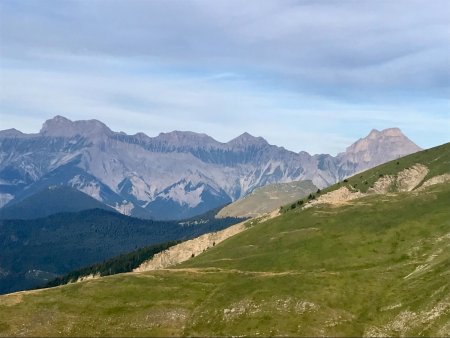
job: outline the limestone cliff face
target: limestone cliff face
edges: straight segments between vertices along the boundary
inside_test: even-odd
[[[104,124],[98,120],[72,121],[59,115],[45,122],[40,132],[36,134],[24,134],[16,130],[0,131],[0,204],[12,203],[53,185],[67,185],[84,192],[119,211],[129,215],[159,219],[178,219],[191,217],[236,200],[251,193],[256,189],[270,184],[306,180],[311,180],[316,187],[323,188],[359,171],[419,150],[416,146],[397,129],[388,129],[381,132],[374,130],[365,138],[358,141],[336,157],[327,154],[311,155],[305,152],[296,153],[268,143],[262,138],[245,133],[226,143],[218,142],[208,135],[182,131],[163,133],[153,138],[141,133],[131,135],[112,131]]]
[[[386,162],[422,150],[409,139],[397,128],[391,128],[380,131],[373,129],[368,136],[359,140],[347,148],[345,152],[338,155],[337,158],[340,164],[342,170],[355,173],[371,168]]]

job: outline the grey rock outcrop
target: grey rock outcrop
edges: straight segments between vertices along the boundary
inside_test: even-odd
[[[296,153],[270,144],[262,138],[245,133],[226,143],[222,143],[205,134],[177,131],[150,137],[142,133],[131,135],[112,131],[104,124],[98,120],[72,121],[59,115],[45,122],[40,132],[36,134],[24,134],[14,129],[0,131],[0,201],[2,205],[18,201],[51,185],[66,185],[74,187],[125,214],[158,219],[173,219],[188,218],[233,201],[250,193],[255,189],[273,183],[284,183],[302,180],[310,180],[319,188],[325,187],[354,173],[416,151],[421,150],[397,129],[389,129],[379,132],[374,130],[365,138],[358,141],[336,157],[324,154],[312,156],[305,152]]]

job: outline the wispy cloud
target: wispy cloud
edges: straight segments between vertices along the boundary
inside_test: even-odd
[[[151,135],[175,129],[182,129],[208,133],[224,142],[245,131],[265,137],[271,142],[296,151],[305,150],[313,153],[342,151],[348,143],[375,128],[399,126],[416,142],[425,147],[448,141],[450,122],[450,4],[446,1],[344,1],[106,1],[0,1],[0,100],[1,127],[13,127],[34,132],[43,119],[60,113],[73,119],[100,118],[114,129],[129,132],[143,131]]]

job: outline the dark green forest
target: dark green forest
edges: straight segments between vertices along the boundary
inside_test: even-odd
[[[123,254],[118,256],[90,266],[72,271],[62,276],[55,278],[41,287],[52,287],[77,281],[81,277],[91,275],[95,275],[106,276],[120,273],[129,272],[138,267],[142,263],[152,257],[156,254],[167,249],[172,246],[182,242],[180,241],[172,241],[166,243],[148,246],[143,248],[138,249],[129,253]]]
[[[95,264],[122,254],[151,245],[190,239],[206,233],[223,229],[241,220],[234,218],[215,219],[212,213],[185,222],[144,220],[101,209],[94,209],[71,213],[61,213],[38,219],[28,220],[0,220],[0,293],[5,293],[37,287],[71,271]]]

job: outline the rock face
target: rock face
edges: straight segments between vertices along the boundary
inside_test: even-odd
[[[380,131],[373,129],[368,136],[359,140],[347,148],[345,153],[338,154],[337,158],[341,164],[341,168],[349,170],[354,169],[355,173],[363,171],[383,163],[421,150],[418,146],[411,141],[397,128],[391,128]]]
[[[245,230],[246,228],[244,222],[230,226],[226,229],[216,232],[209,233],[187,241],[185,241],[155,255],[150,259],[142,263],[140,266],[133,270],[135,272],[141,272],[166,268],[183,262],[205,251],[228,238]]]
[[[154,255],[153,257],[143,263],[138,267],[133,270],[133,272],[142,272],[167,268],[176,265],[196,256],[229,238],[249,228],[255,224],[264,222],[279,216],[279,210],[275,210],[270,213],[268,213],[258,219],[253,219],[249,224],[245,221],[231,226],[223,230],[215,232],[208,233],[187,241],[182,242]]]
[[[221,143],[204,134],[176,131],[153,137],[140,133],[133,135],[111,131],[107,126],[97,120],[81,121],[71,121],[59,115],[45,122],[40,132],[36,134],[24,134],[14,129],[0,131],[0,206],[17,202],[53,185],[67,185],[79,190],[125,214],[158,219],[177,219],[190,217],[231,202],[250,193],[255,189],[273,183],[283,183],[302,180],[310,180],[318,187],[322,188],[359,171],[416,151],[420,150],[397,129],[389,129],[381,132],[372,131],[369,136],[358,141],[336,157],[324,154],[312,156],[305,152],[295,153],[267,143],[262,137],[254,137],[246,133],[226,143]]]
[[[407,168],[399,172],[395,175],[388,175],[381,177],[375,182],[373,187],[368,189],[367,193],[363,193],[351,187],[351,191],[348,187],[344,186],[320,196],[316,199],[308,202],[303,208],[306,209],[319,204],[327,204],[336,205],[345,204],[350,201],[375,194],[386,194],[394,192],[409,192],[415,190],[420,191],[421,188],[416,189],[423,181],[429,172],[428,167],[422,164],[416,163],[411,168]],[[432,178],[424,182],[422,186],[426,187],[435,184],[444,183],[449,177],[444,174]]]

